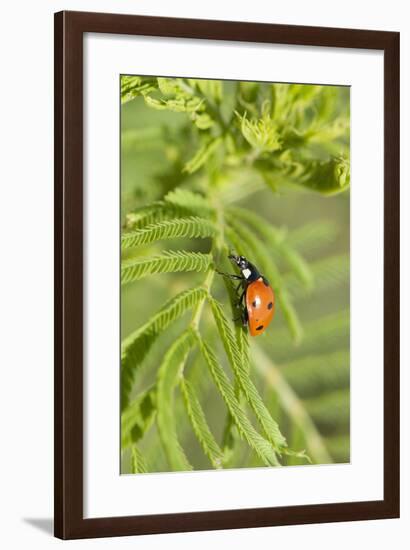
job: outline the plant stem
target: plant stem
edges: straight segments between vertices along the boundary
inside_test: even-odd
[[[224,225],[223,212],[220,205],[213,201],[212,201],[217,215],[216,224],[219,230],[216,236],[213,240],[211,249],[211,253],[213,256],[215,262],[219,262],[219,257],[225,245],[224,242]],[[193,312],[190,325],[193,329],[198,329],[206,297],[204,297],[196,306]],[[215,274],[215,270],[213,266],[211,266],[208,271],[206,277],[202,285],[209,294],[213,282]],[[209,197],[211,201],[213,197]]]
[[[190,326],[194,329],[198,329],[200,320],[202,313],[205,301],[206,301],[206,296],[201,300],[200,300],[193,311],[193,314],[191,319]],[[202,287],[208,292],[210,291],[213,281],[215,273],[214,269],[211,267],[208,271]]]

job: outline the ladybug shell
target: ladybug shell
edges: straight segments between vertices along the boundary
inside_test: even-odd
[[[246,305],[248,316],[248,323],[251,336],[256,336],[263,333],[271,321],[274,315],[274,294],[272,288],[266,280],[261,277],[259,279],[250,283],[246,290]]]

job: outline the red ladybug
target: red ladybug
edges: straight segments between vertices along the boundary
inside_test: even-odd
[[[241,275],[235,275],[218,272],[222,275],[232,279],[240,280],[237,292],[242,286],[243,290],[238,300],[237,306],[242,308],[241,318],[244,326],[248,325],[251,336],[257,336],[263,333],[270,323],[274,315],[275,298],[273,290],[266,278],[260,273],[256,267],[243,256],[239,256],[232,254],[227,257],[241,270]]]

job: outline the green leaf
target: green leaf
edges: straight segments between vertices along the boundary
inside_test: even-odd
[[[255,430],[241,407],[228,378],[211,349],[201,338],[198,333],[196,335],[197,341],[211,375],[237,427],[240,434],[256,452],[266,466],[280,466],[279,462],[271,444],[265,439]]]
[[[148,471],[145,461],[138,447],[134,444],[132,447],[131,452],[131,470],[133,474],[140,473],[147,473]]]
[[[249,365],[247,364],[245,355],[241,355],[231,328],[220,304],[214,299],[209,296],[209,299],[218,330],[231,366],[235,377],[248,402],[267,437],[274,447],[279,453],[286,444],[286,440],[280,432],[278,425],[272,418],[256,388],[249,375]]]
[[[121,405],[123,409],[127,406],[130,394],[137,370],[160,334],[167,329],[169,325],[179,318],[187,311],[203,300],[207,294],[205,289],[198,287],[182,292],[167,302],[156,315],[153,316],[149,321],[129,335],[122,343],[121,348]]]
[[[311,464],[312,464],[312,460],[304,449],[300,451],[295,451],[291,449],[287,448],[285,448],[283,452],[286,456],[302,459]]]
[[[324,195],[333,195],[348,190],[350,183],[350,163],[348,159],[342,156],[336,157],[331,157],[326,160],[299,158],[297,153],[288,149],[280,158],[280,167],[282,182],[307,188],[312,191],[318,192]]]
[[[167,209],[163,201],[157,201],[153,203],[136,209],[128,213],[125,218],[124,228],[130,230],[144,227],[151,224],[161,221],[168,217],[175,217],[173,209]]]
[[[180,385],[187,413],[196,436],[205,454],[209,459],[214,468],[218,469],[222,467],[223,454],[210,430],[202,408],[196,395],[196,393],[193,385],[186,380],[182,378]]]
[[[177,218],[184,218],[192,215],[204,218],[214,217],[214,210],[207,200],[202,195],[183,189],[177,188],[166,195],[163,201],[158,201],[130,212],[126,215],[125,228],[129,230],[145,228],[150,225],[165,220],[171,220]]]
[[[162,94],[167,95],[173,95],[181,93],[181,86],[179,80],[177,79],[158,77],[157,79],[159,87],[160,90]]]
[[[191,331],[185,331],[173,344],[166,353],[158,372],[157,379],[157,424],[160,437],[169,465],[173,471],[182,471],[193,470],[178,440],[175,417],[174,400],[174,390],[182,375],[183,368],[189,352],[194,342]]]
[[[148,95],[144,95],[144,100],[147,105],[148,106],[154,109],[159,110],[166,110],[167,106],[165,102],[161,100],[155,99]]]
[[[182,188],[176,188],[168,193],[164,199],[167,205],[172,205],[176,209],[180,209],[183,211],[189,212],[199,217],[206,218],[214,216],[215,210],[206,197],[198,193]]]
[[[203,102],[200,98],[194,97],[181,96],[169,99],[162,98],[160,99],[152,98],[154,97],[148,95],[144,95],[144,100],[148,106],[157,110],[168,110],[176,112],[184,113],[194,113],[199,110],[202,106]]]
[[[222,95],[223,91],[222,86],[222,80],[192,79],[188,79],[189,85],[196,89],[204,96],[218,103],[222,100]]]
[[[276,122],[271,117],[266,109],[261,119],[248,120],[245,112],[243,115],[236,113],[241,123],[240,127],[243,135],[246,140],[256,151],[265,152],[272,152],[281,149],[282,143]]]
[[[185,164],[184,171],[191,174],[195,172],[200,169],[209,158],[219,146],[223,141],[221,137],[213,139],[200,147],[199,149],[192,159]]]
[[[346,190],[350,184],[350,163],[346,158],[338,157],[324,162],[312,161],[305,171],[304,177],[298,178],[298,184],[326,195],[332,195]]]
[[[125,409],[121,416],[121,444],[123,450],[130,445],[139,441],[150,427],[154,419],[156,410],[156,389],[155,386],[143,392]]]
[[[140,229],[123,234],[121,238],[121,248],[125,249],[138,246],[150,244],[156,241],[160,240],[187,237],[190,238],[204,238],[216,236],[217,231],[215,225],[211,222],[197,217],[191,217],[159,222],[151,225],[144,229]]]
[[[214,124],[214,120],[206,113],[201,113],[199,114],[195,113],[193,117],[194,122],[197,128],[201,130],[207,130],[213,126]]]
[[[143,95],[155,90],[156,86],[153,78],[145,78],[138,76],[121,76],[121,103],[123,104],[133,99],[138,96]]]
[[[211,264],[213,258],[209,254],[181,251],[166,251],[161,255],[150,257],[146,257],[127,259],[122,262],[121,269],[121,284],[126,284],[140,279],[147,276],[158,273],[179,272],[191,272],[189,271],[203,272],[207,270]]]

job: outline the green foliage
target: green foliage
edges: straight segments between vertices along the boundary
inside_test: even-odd
[[[248,121],[245,112],[242,116],[237,113],[241,123],[241,132],[248,143],[258,152],[272,152],[280,149],[282,144],[276,123],[269,114],[269,104],[265,103],[262,107],[263,111],[261,118]]]
[[[121,436],[122,442],[121,444],[124,449],[133,443],[137,443],[144,435],[145,433],[150,427],[154,419],[156,411],[156,389],[155,385],[139,395],[125,411],[122,415],[121,420]]]
[[[261,459],[265,465],[275,466],[280,464],[272,447],[253,427],[242,408],[236,396],[233,388],[228,378],[211,349],[198,335],[197,337],[200,349],[208,366],[211,375],[235,423],[239,433],[248,443],[254,450]]]
[[[165,251],[162,255],[146,258],[137,257],[124,260],[121,267],[121,284],[126,284],[157,273],[181,272],[196,271],[206,271],[210,265],[212,260],[210,255],[201,253],[181,251]]]
[[[187,162],[183,170],[191,174],[192,174],[201,168],[206,162],[221,143],[222,142],[221,138],[212,139],[200,147],[198,151],[195,153],[194,157]]]
[[[180,384],[186,409],[194,431],[202,447],[205,454],[209,459],[213,467],[218,469],[222,467],[223,454],[213,435],[210,430],[202,408],[197,397],[194,387],[191,383],[186,380],[182,379]]]
[[[180,78],[126,76],[121,78],[122,155],[140,178],[139,165],[133,165],[135,154],[150,174],[131,185],[129,176],[123,177],[121,250],[122,317],[121,374],[121,420],[122,470],[137,473],[165,470],[182,471],[206,467],[275,466],[348,460],[349,386],[349,324],[348,297],[349,257],[339,240],[339,228],[326,201],[345,201],[344,197],[324,198],[347,190],[350,184],[348,89],[321,86],[218,81]],[[229,250],[246,256],[262,271],[274,289],[276,316],[266,333],[250,340],[238,317],[237,293],[231,281],[221,278],[217,271],[233,271],[227,257]],[[272,215],[271,208],[287,200],[298,204],[314,196],[320,202],[320,220],[311,221],[301,209],[287,221],[278,208]],[[141,188],[151,199],[142,203],[136,189]],[[123,323],[131,304],[135,310],[130,323]],[[139,112],[131,126],[132,111],[136,104]],[[172,250],[163,249],[166,239]]]
[[[160,311],[141,327],[132,333],[122,342],[121,351],[121,397],[122,409],[128,405],[129,397],[136,374],[137,369],[141,364],[158,337],[164,331],[187,311],[202,301],[206,295],[206,291],[202,288],[195,288],[183,292],[171,299],[168,303],[164,305]]]
[[[173,402],[174,396],[174,389],[181,377],[188,354],[192,344],[192,334],[187,330],[177,339],[167,352],[158,371],[157,380],[157,419],[158,431],[170,466],[172,470],[189,470],[193,468],[188,461],[178,441]]]
[[[149,225],[144,229],[135,230],[124,234],[121,239],[121,247],[123,249],[150,244],[159,240],[187,237],[192,238],[214,237],[217,231],[214,225],[210,222],[199,218],[191,217],[164,221]]]
[[[211,306],[217,327],[236,380],[240,388],[253,411],[268,439],[272,444],[275,450],[280,452],[282,447],[286,446],[286,441],[280,432],[277,423],[272,419],[255,386],[249,376],[249,369],[245,360],[245,355],[240,353],[240,349],[235,339],[229,323],[224,313],[222,308],[218,302],[211,298]]]
[[[138,448],[135,444],[132,447],[132,455],[131,468],[131,472],[135,474],[138,473],[147,473],[149,470],[146,464],[142,454]]]

